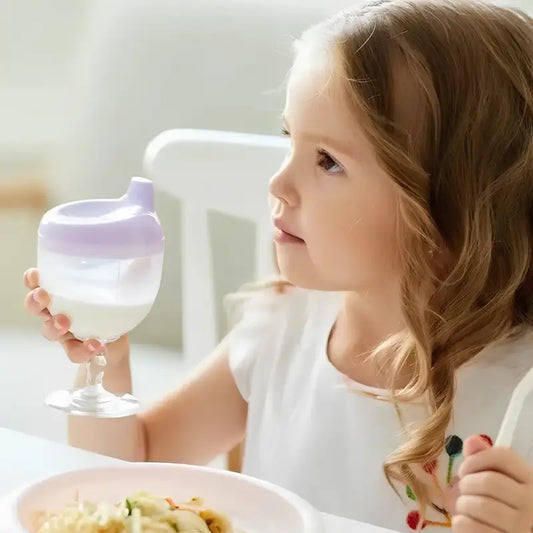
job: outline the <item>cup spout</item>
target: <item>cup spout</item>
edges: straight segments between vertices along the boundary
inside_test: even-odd
[[[147,211],[154,212],[154,190],[152,181],[148,179],[140,177],[133,177],[130,182],[128,189],[123,199],[124,202],[133,205],[138,205]]]

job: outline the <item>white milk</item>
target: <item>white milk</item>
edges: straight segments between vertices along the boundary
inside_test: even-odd
[[[52,295],[50,310],[52,314],[63,314],[69,317],[71,321],[70,331],[80,340],[85,340],[89,338],[93,338],[103,341],[114,340],[135,328],[148,314],[152,306],[152,302],[140,304],[125,304],[97,303],[71,299],[56,295]]]

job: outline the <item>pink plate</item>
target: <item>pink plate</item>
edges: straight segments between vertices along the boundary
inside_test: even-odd
[[[136,491],[147,491],[159,496],[170,497],[177,502],[189,500],[193,497],[202,497],[205,505],[230,517],[237,531],[245,533],[324,533],[320,514],[301,498],[282,488],[250,477],[221,470],[187,465],[148,463],[126,463],[125,465],[72,471],[39,481],[19,491],[10,499],[7,510],[15,527],[8,529],[17,533],[34,533],[33,516],[37,510],[58,510],[68,503],[73,501],[78,490],[82,499],[98,502],[105,501],[113,503]]]

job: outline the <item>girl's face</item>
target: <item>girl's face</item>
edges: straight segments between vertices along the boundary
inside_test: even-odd
[[[285,126],[292,143],[291,153],[270,183],[270,199],[274,218],[277,259],[282,276],[295,285],[312,289],[338,291],[362,291],[382,288],[398,279],[397,206],[397,188],[379,164],[373,148],[335,84],[317,70],[297,63],[289,80],[284,114]]]

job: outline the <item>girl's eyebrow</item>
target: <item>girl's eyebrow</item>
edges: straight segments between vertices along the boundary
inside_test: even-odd
[[[309,132],[303,132],[299,133],[299,136],[308,141],[320,144],[320,143],[324,143],[332,147],[336,151],[343,154],[348,157],[353,158],[355,157],[354,151],[349,145],[342,142],[329,136],[317,133]],[[283,115],[283,122],[287,131],[290,132],[290,128],[287,121]]]

